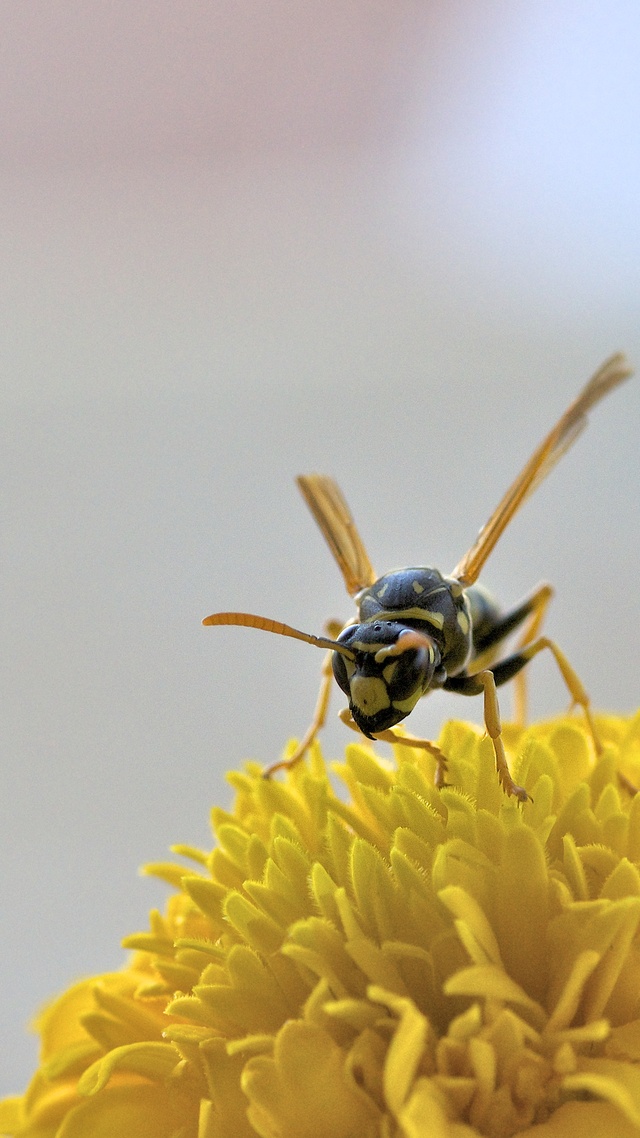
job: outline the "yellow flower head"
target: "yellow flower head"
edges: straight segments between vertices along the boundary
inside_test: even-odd
[[[346,785],[347,797],[334,792],[318,748],[282,782],[264,780],[255,764],[229,777],[236,795],[233,811],[213,810],[216,844],[210,853],[176,847],[196,868],[167,864],[147,867],[176,888],[164,915],[152,914],[150,931],[126,938],[133,953],[125,970],[78,983],[40,1015],[43,1060],[25,1096],[0,1105],[0,1131],[24,1138],[404,1138],[462,1138],[525,1135],[534,1138],[628,1138],[640,1135],[640,798],[631,787],[640,783],[640,714],[632,720],[602,716],[597,725],[606,747],[598,759],[580,722],[568,718],[524,729],[504,728],[515,776],[534,799],[522,806],[505,797],[496,781],[492,744],[470,725],[449,723],[439,742],[449,759],[449,787],[434,789],[432,757],[405,746],[397,748],[394,770],[365,745],[353,744],[336,772]]]

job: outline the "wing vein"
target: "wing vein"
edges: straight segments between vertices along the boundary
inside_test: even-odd
[[[336,482],[326,474],[299,475],[297,482],[303,496],[333,555],[343,576],[347,590],[353,596],[362,589],[374,583],[376,576],[348,506]]]
[[[624,355],[618,353],[607,360],[589,381],[543,440],[512,484],[470,548],[452,572],[452,576],[460,580],[465,587],[475,582],[494,547],[507,526],[527,498],[534,492],[564,454],[568,451],[587,424],[587,412],[616,387],[630,377],[632,371]]]

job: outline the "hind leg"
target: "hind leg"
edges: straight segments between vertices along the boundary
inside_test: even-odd
[[[474,641],[475,654],[472,664],[474,674],[488,668],[494,671],[493,665],[502,642],[508,635],[526,622],[522,635],[516,649],[521,650],[534,640],[539,634],[553,590],[551,586],[545,583],[537,587],[528,597],[513,608],[498,616],[487,631]],[[526,674],[521,671],[516,674],[514,689],[514,720],[522,726],[526,721],[527,694],[526,689]]]
[[[552,654],[571,697],[572,704],[576,704],[582,707],[597,755],[602,752],[602,747],[591,712],[590,700],[577,674],[564,654],[552,640],[546,637],[538,637],[493,666],[491,670],[496,687],[500,686],[518,675],[539,652],[548,649]],[[443,685],[445,689],[467,695],[480,694],[481,688],[477,683],[484,672],[469,674],[464,673],[450,678]]]
[[[494,669],[497,684],[503,682],[498,675],[502,666],[511,666],[510,662],[522,660],[518,671],[541,651],[547,649],[552,653],[571,698],[572,705],[577,705],[581,707],[585,717],[589,731],[592,737],[596,754],[601,754],[603,748],[594,723],[589,697],[577,674],[564,654],[553,640],[547,637],[539,637],[530,643],[526,644],[510,658]]]
[[[534,601],[529,620],[517,645],[517,649],[521,650],[534,641],[539,635],[549,602],[553,595],[553,589],[548,585],[544,585],[533,594],[532,600]],[[525,726],[527,718],[527,675],[526,670],[522,670],[516,674],[514,682],[514,721],[521,726]]]

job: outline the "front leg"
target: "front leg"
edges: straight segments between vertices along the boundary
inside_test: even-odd
[[[324,725],[328,711],[333,680],[332,659],[333,654],[330,650],[325,656],[322,667],[320,688],[312,720],[302,739],[288,759],[279,760],[272,764],[263,771],[262,777],[269,778],[279,770],[290,770],[300,762],[318,734]],[[345,626],[335,621],[328,621],[325,627],[328,635],[335,640]]]
[[[541,637],[527,644],[503,660],[492,669],[497,687],[503,684],[519,673],[538,653],[546,649],[550,651],[554,658],[571,698],[572,703],[582,708],[593,743],[596,754],[601,755],[603,748],[591,712],[590,699],[577,674],[564,654],[553,640],[547,637]],[[454,686],[457,676],[451,680],[447,680],[444,687],[450,690],[462,690]]]
[[[491,670],[486,669],[470,676],[464,675],[447,679],[444,688],[466,695],[484,694],[484,717],[487,733],[492,740],[499,783],[507,795],[516,797],[519,802],[523,803],[531,800],[526,790],[514,782],[510,773],[502,740],[500,716],[495,677]]]
[[[426,750],[433,756],[436,762],[436,769],[434,780],[436,787],[440,788],[446,785],[447,758],[438,746],[430,740],[423,739],[408,733],[397,733],[392,727],[384,731],[375,733],[373,739],[388,742],[394,745],[401,745]],[[344,707],[339,713],[339,717],[342,722],[356,732],[362,734],[354,720],[349,709]]]

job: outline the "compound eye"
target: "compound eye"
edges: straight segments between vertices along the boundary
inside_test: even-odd
[[[353,661],[338,652],[332,653],[332,668],[335,679],[342,691],[348,696],[350,695],[350,682],[355,670],[355,665]]]
[[[386,682],[393,705],[399,709],[410,710],[417,700],[428,688],[432,680],[437,662],[434,647],[418,645],[389,655],[382,673]],[[404,637],[402,633],[398,638],[398,646],[401,646]]]
[[[390,685],[394,697],[401,697],[407,694],[420,684],[425,671],[425,667],[428,667],[428,654],[423,650],[406,652],[397,660],[393,674],[390,679]]]

